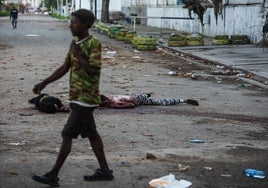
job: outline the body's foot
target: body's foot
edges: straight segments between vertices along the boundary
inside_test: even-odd
[[[186,103],[197,106],[199,105],[198,101],[192,99],[188,99],[187,98]]]
[[[110,170],[107,172],[103,172],[99,169],[97,169],[93,175],[85,176],[84,175],[84,180],[87,181],[107,181],[112,180],[114,179],[113,172],[114,171]]]
[[[45,174],[41,176],[34,175],[32,178],[34,180],[40,183],[50,185],[52,187],[58,187],[59,185],[58,180],[59,182],[59,178],[58,177],[54,177],[52,176],[48,173]]]

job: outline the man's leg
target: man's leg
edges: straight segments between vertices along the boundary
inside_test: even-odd
[[[17,18],[15,18],[14,21],[14,28],[17,28]]]
[[[55,187],[59,186],[58,180],[60,179],[57,176],[59,172],[67,157],[71,150],[72,140],[72,138],[67,137],[63,137],[62,144],[55,164],[51,171],[41,176],[34,175],[32,178],[36,181],[40,183],[47,184],[53,187]]]
[[[98,161],[100,168],[101,171],[105,172],[109,171],[109,169],[106,158],[104,153],[104,149],[102,140],[99,134],[97,133],[92,136],[89,136],[89,140],[92,147],[94,153]]]
[[[84,176],[84,180],[89,181],[97,181],[112,180],[114,179],[113,172],[113,171],[109,169],[104,152],[102,139],[101,139],[100,135],[96,132],[96,133],[88,137],[91,144],[93,151],[99,163],[100,169],[97,169],[93,175],[90,175]]]
[[[55,177],[57,177],[58,174],[67,157],[71,150],[72,142],[72,138],[68,137],[63,137],[62,144],[57,158],[56,162],[54,166],[50,172],[51,175]]]
[[[15,27],[15,20],[16,19],[12,18],[12,22],[13,30]]]

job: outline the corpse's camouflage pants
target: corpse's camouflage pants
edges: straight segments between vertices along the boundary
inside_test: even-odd
[[[132,96],[134,100],[136,105],[153,105],[166,106],[175,105],[179,103],[183,103],[184,100],[182,99],[174,98],[158,99],[154,99],[147,96],[149,95],[145,94],[131,94],[131,98]]]

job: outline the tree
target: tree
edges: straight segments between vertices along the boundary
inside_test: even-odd
[[[43,1],[44,3],[45,8],[46,7],[48,11],[53,11],[53,9],[57,7],[57,2],[54,0],[45,0]]]
[[[110,22],[109,15],[109,4],[110,0],[102,0],[102,6],[101,17],[101,21],[106,23]]]

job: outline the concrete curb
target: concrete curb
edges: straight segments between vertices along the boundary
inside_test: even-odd
[[[268,82],[267,78],[263,77],[252,72],[246,70],[242,68],[239,68],[227,65],[218,61],[215,61],[204,58],[184,51],[185,50],[176,49],[172,47],[168,47],[167,45],[163,44],[157,44],[158,46],[174,51],[179,52],[179,53],[192,58],[196,60],[204,62],[205,63],[198,62],[198,64],[202,64],[211,67],[211,63],[213,65],[218,65],[223,66],[230,69],[237,70],[238,70],[246,74],[250,74],[254,77],[252,79],[241,77],[239,77],[245,81],[258,86],[265,89],[268,89],[267,80]],[[182,58],[184,58],[181,56],[177,56]],[[188,58],[187,60],[189,60]],[[197,63],[196,61],[195,63]]]

